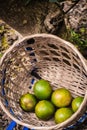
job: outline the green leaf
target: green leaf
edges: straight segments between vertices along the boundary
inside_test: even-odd
[[[3,55],[0,51],[0,59]]]
[[[5,49],[9,46],[9,45],[5,36],[3,36],[1,43],[2,48]]]

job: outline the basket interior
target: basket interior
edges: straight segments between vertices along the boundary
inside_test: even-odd
[[[45,37],[37,36],[39,37],[28,38],[30,39],[27,38],[18,44],[14,46],[14,48],[9,51],[3,60],[3,63],[2,63],[0,76],[1,80],[1,99],[6,109],[8,109],[11,114],[16,118],[20,120],[25,123],[37,126],[51,126],[55,124],[53,120],[54,119],[52,119],[48,121],[43,121],[38,119],[33,112],[31,113],[23,112],[19,105],[19,99],[21,95],[26,93],[28,92],[33,93],[33,84],[38,80],[41,78],[49,81],[53,87],[53,91],[54,90],[60,87],[64,87],[70,90],[73,96],[74,97],[79,95],[80,96],[84,96],[87,84],[87,74],[82,62],[80,58],[74,49],[59,39],[57,39],[49,37]]]

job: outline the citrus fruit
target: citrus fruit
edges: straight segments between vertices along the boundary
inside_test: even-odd
[[[66,108],[61,108],[57,109],[56,113],[55,111],[55,117],[54,115],[55,122],[56,124],[64,122],[66,120],[71,117],[73,113],[72,109],[65,107]]]
[[[41,79],[42,80],[38,80],[34,85],[34,89],[33,87],[34,93],[35,95],[38,99],[43,100],[50,98],[52,92],[52,88],[50,84],[47,80]]]
[[[20,105],[23,110],[26,111],[33,111],[37,102],[36,97],[32,94],[29,93],[22,95],[19,100]]]
[[[55,108],[53,104],[49,101],[46,100],[43,100],[39,101],[36,105],[35,109],[35,113],[37,117],[43,120],[47,120],[50,119],[53,115],[55,111]]]
[[[65,88],[60,88],[56,90],[52,93],[51,100],[54,105],[58,107],[65,107],[69,105],[71,103],[72,99],[71,93],[69,92],[70,91]]]
[[[80,96],[79,96],[75,98],[74,98],[71,105],[72,105],[72,109],[75,113],[77,111],[81,104],[84,98]]]

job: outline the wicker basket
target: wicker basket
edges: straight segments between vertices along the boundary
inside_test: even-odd
[[[56,36],[48,34],[36,34],[24,38],[20,41],[19,41],[10,47],[3,56],[0,62],[0,67],[1,71],[0,76],[1,80],[0,89],[1,89],[0,94],[0,104],[5,113],[13,120],[19,124],[27,127],[39,130],[40,129],[47,130],[51,129],[56,130],[63,128],[72,124],[78,120],[82,115],[84,112],[86,108],[87,96],[87,69],[85,61],[81,54],[79,52],[73,45],[66,41]],[[54,90],[60,87],[65,87],[70,90],[73,96],[74,97],[78,96],[82,96],[85,98],[84,99],[80,107],[76,113],[72,115],[72,117],[68,119],[64,122],[59,124],[55,124],[52,118],[48,121],[44,121],[40,120],[36,117],[34,113],[29,113],[22,111],[22,110],[19,105],[19,99],[22,94],[29,92],[33,93],[33,85],[36,81],[40,79],[40,78],[45,79],[49,81],[53,87],[53,91]]]

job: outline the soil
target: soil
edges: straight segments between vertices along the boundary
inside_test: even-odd
[[[56,13],[60,15],[56,17],[58,19],[59,16],[59,20],[63,13],[60,8],[57,4],[53,2],[49,2],[49,0],[41,1],[43,0],[31,0],[28,5],[25,5],[26,2],[24,2],[29,0],[4,0],[6,1],[0,0],[0,19],[4,20],[6,23],[15,29],[21,34],[24,36],[37,33],[51,33],[61,37],[62,38],[71,42],[74,43],[74,41],[73,40],[75,40],[75,44],[80,47],[78,48],[86,59],[87,57],[87,19],[87,0],[79,0],[78,4],[72,9],[69,11],[65,17],[62,17],[62,21],[59,22],[59,24],[57,20],[57,25],[55,26],[51,25],[52,17],[55,17]],[[79,42],[81,43],[78,42],[78,38],[74,37],[75,39],[72,40],[71,36],[70,31],[68,34],[67,28],[71,30],[73,30],[77,33],[80,32],[81,37],[79,39],[83,43]],[[69,7],[73,4],[72,0],[67,0],[64,2],[62,2],[62,5],[64,4],[65,5],[60,7],[63,7],[63,11],[67,11]],[[81,33],[80,31],[81,29],[82,31]],[[84,33],[83,31],[84,29]],[[55,22],[54,23],[55,25]]]
[[[59,10],[59,8],[56,4],[52,2],[52,3],[47,0],[44,1],[44,2],[41,0],[31,0],[29,4],[26,7],[25,2],[24,0],[4,0],[6,1],[1,0],[0,3],[1,1],[0,8],[0,18],[2,19],[8,24],[14,28],[20,33],[25,36],[25,35],[37,33],[45,33],[43,32],[47,33],[47,32],[44,25],[44,21],[49,12],[55,12],[55,10]],[[61,25],[61,28],[65,29],[65,26],[63,22]],[[59,31],[58,31],[58,32],[62,33]]]

